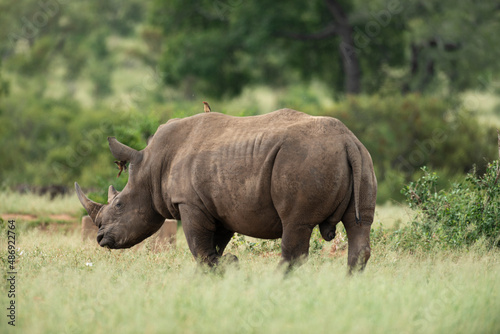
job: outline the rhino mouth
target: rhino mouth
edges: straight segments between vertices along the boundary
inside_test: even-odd
[[[98,244],[102,247],[110,248],[111,249],[116,248],[116,247],[114,239],[107,235],[106,236],[104,232],[99,231],[98,235],[97,236],[97,240]]]

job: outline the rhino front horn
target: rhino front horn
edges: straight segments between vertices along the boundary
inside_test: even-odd
[[[91,218],[94,223],[96,222],[96,218],[99,211],[103,205],[95,202],[86,197],[86,196],[81,189],[77,182],[75,182],[75,187],[77,195],[82,205],[85,209]]]

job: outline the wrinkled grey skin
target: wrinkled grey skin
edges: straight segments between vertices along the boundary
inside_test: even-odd
[[[112,248],[125,248],[133,246],[157,231],[164,219],[180,219],[191,251],[196,259],[211,266],[218,264],[226,246],[235,232],[252,237],[267,239],[282,238],[282,263],[292,264],[307,257],[312,229],[318,224],[323,238],[328,241],[334,239],[336,223],[342,221],[346,229],[348,240],[348,263],[350,270],[358,266],[362,270],[370,256],[369,234],[374,214],[377,185],[371,158],[368,152],[355,136],[339,120],[328,117],[315,117],[289,109],[283,109],[265,115],[246,117],[234,117],[213,112],[200,114],[182,119],[174,119],[160,126],[146,148],[140,152],[118,142],[114,137],[108,138],[111,151],[116,159],[130,161],[130,178],[122,192],[118,193],[112,186],[109,190],[108,204],[103,205],[90,201],[75,183],[80,201],[99,228],[98,241],[101,246]]]

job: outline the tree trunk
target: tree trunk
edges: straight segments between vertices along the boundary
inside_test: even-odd
[[[281,33],[280,36],[301,40],[320,40],[329,38],[336,35],[340,36],[341,42],[339,48],[343,65],[345,93],[350,94],[357,94],[361,92],[361,73],[359,60],[353,37],[353,30],[346,15],[339,4],[334,0],[324,0],[334,20],[322,30],[311,34],[289,33]]]
[[[352,35],[352,31],[350,27],[347,27],[345,31],[339,30],[339,35],[342,41],[340,49],[343,64],[343,68],[345,76],[344,80],[345,84],[345,89],[346,93],[351,94],[359,94],[361,90],[361,73],[358,55],[354,48],[354,44]],[[352,49],[348,54],[344,48],[347,46],[352,46]]]
[[[337,33],[341,39],[340,50],[343,64],[345,88],[346,93],[351,94],[358,94],[361,90],[361,73],[359,60],[353,37],[353,30],[349,22],[346,14],[336,0],[325,0],[327,6],[335,21]]]

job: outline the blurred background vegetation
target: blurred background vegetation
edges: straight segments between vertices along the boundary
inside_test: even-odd
[[[35,0],[15,1],[0,0],[0,185],[5,188],[58,185],[70,187],[74,181],[94,190],[110,183],[122,188],[127,176],[119,178],[107,146],[106,136],[115,136],[130,146],[141,150],[158,125],[173,117],[186,117],[203,111],[202,101],[209,101],[213,111],[239,116],[260,114],[286,107],[317,115],[338,117],[358,136],[372,154],[379,183],[379,202],[402,199],[400,190],[405,183],[419,179],[422,165],[439,171],[441,187],[463,176],[475,166],[483,172],[487,163],[497,157],[496,127],[500,126],[500,44],[495,32],[500,31],[500,4],[492,0],[478,2],[442,0],[417,1],[379,0],[325,0],[303,1],[184,0],[122,1]]]

